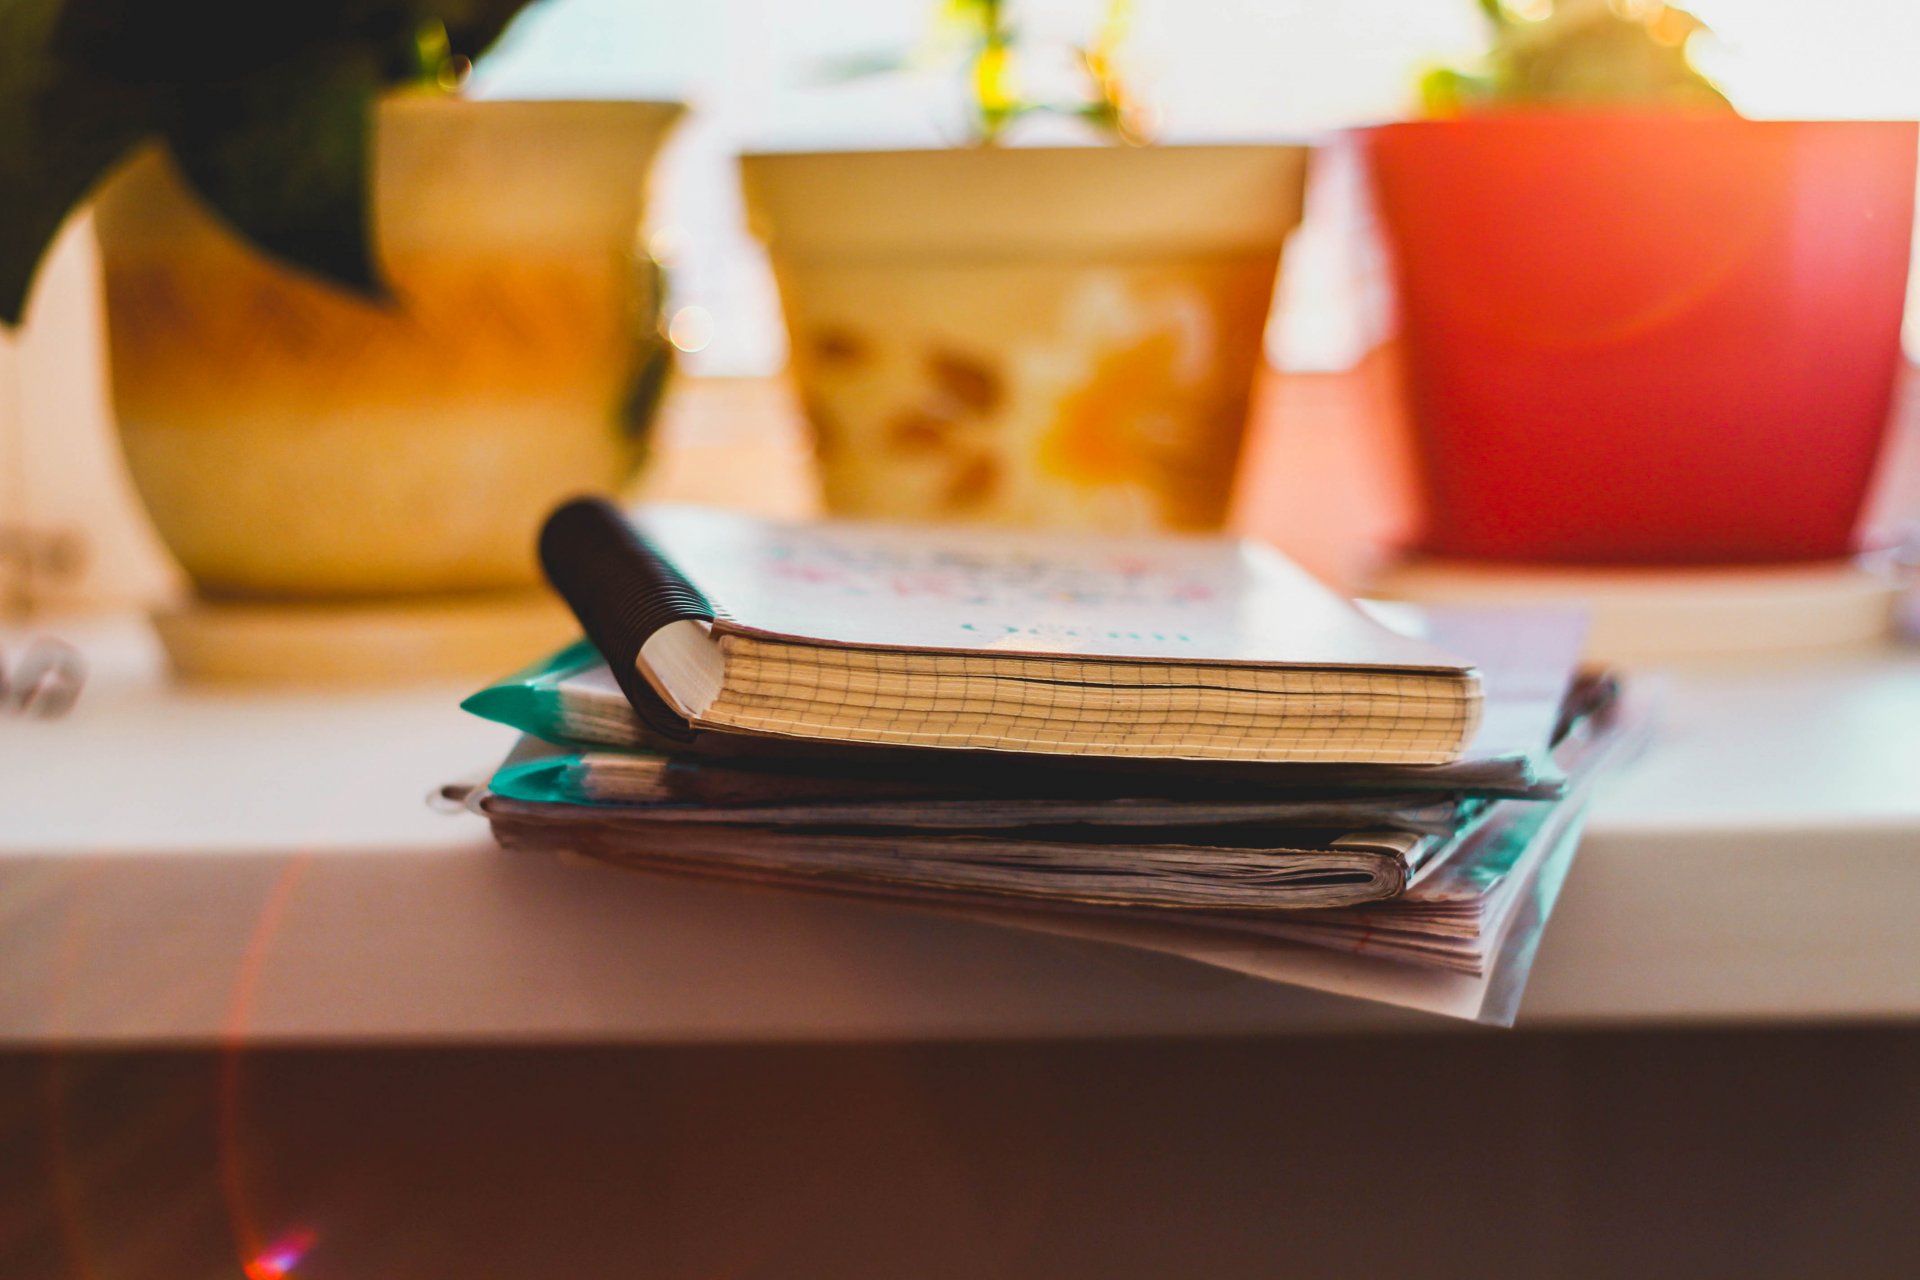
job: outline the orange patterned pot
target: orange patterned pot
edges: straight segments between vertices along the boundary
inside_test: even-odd
[[[841,515],[969,520],[1108,531],[1217,528],[1226,516],[1281,248],[1300,215],[1306,152],[1290,145],[772,154],[743,157],[743,178],[751,225],[768,243],[781,289],[795,374],[815,436],[828,507]]]

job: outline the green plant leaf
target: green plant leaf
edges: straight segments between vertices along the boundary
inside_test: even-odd
[[[148,137],[164,136],[188,180],[237,230],[282,259],[363,292],[378,291],[378,275],[369,250],[368,136],[375,94],[392,84],[443,81],[445,68],[423,66],[421,32],[436,23],[446,30],[445,54],[471,59],[493,43],[528,4],[526,0],[213,0],[0,0],[0,326],[17,325],[39,260],[71,210],[119,160]]]
[[[0,0],[0,194],[0,325],[19,324],[38,263],[70,213],[103,175],[152,130],[154,98],[143,90],[60,68],[49,56],[61,0]]]
[[[375,101],[383,86],[380,56],[373,50],[350,45],[326,48],[302,62],[278,65],[238,79],[186,87],[162,130],[182,173],[215,210],[257,246],[288,263],[370,297],[384,296],[384,284],[372,254],[370,148]]]
[[[1497,0],[1479,0],[1481,9],[1493,21],[1492,44],[1486,56],[1468,68],[1427,72],[1420,85],[1424,110],[1433,117],[1518,104],[1544,104],[1591,107],[1609,105],[1689,110],[1732,111],[1730,100],[1691,62],[1688,40],[1708,27],[1678,4],[1551,6],[1538,18],[1518,20]]]

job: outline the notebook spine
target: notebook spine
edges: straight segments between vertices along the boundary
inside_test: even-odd
[[[638,659],[642,647],[661,627],[682,620],[712,621],[715,611],[702,593],[653,547],[611,503],[599,498],[578,498],[563,505],[549,517],[539,537],[539,557],[547,578],[572,610],[587,636],[605,658],[626,697],[647,727],[678,742],[692,741],[694,732],[684,719],[668,705],[639,672]]]

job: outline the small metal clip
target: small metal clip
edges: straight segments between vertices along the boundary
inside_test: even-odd
[[[68,713],[78,701],[86,680],[86,664],[79,651],[65,642],[47,637],[36,637],[29,640],[21,657],[15,662],[8,662],[6,654],[0,652],[0,714],[26,716],[41,719],[56,719]]]

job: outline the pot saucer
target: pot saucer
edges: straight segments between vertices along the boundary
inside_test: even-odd
[[[1589,661],[1640,664],[1749,655],[1816,655],[1876,645],[1891,635],[1906,576],[1890,556],[1871,556],[1847,560],[1771,566],[1616,568],[1522,565],[1416,558],[1396,564],[1368,585],[1367,595],[1424,604],[1531,604],[1585,607],[1593,618],[1587,654]]]
[[[579,628],[563,605],[545,592],[525,591],[452,596],[340,601],[241,601],[196,599],[156,613],[152,619],[176,674],[181,679],[269,685],[377,686],[492,677],[523,665],[576,637]]]

